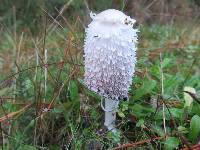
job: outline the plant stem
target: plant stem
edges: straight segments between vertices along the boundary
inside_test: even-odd
[[[105,101],[105,110],[104,108],[105,114],[105,120],[104,124],[107,128],[108,130],[112,130],[114,131],[115,129],[115,125],[116,127],[115,123],[116,119],[116,109],[118,106],[118,101],[113,100],[109,99],[106,98]]]
[[[163,66],[162,53],[160,53],[160,66],[161,80],[161,95],[163,98],[164,92],[164,81]],[[165,135],[167,134],[166,126],[166,122],[165,109],[165,105],[163,102],[163,110],[162,108],[163,112],[163,123]]]

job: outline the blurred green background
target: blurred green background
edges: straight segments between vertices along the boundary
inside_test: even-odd
[[[13,27],[15,20],[16,22],[17,30],[25,30],[29,29],[33,33],[38,31],[44,18],[42,17],[47,14],[47,13],[53,17],[57,16],[62,8],[64,8],[63,16],[70,18],[74,18],[78,16],[84,21],[85,21],[88,11],[92,11],[97,12],[110,8],[114,8],[122,10],[129,15],[133,16],[141,23],[161,23],[168,24],[176,22],[186,22],[191,20],[195,21],[199,20],[200,15],[199,10],[200,4],[199,0],[145,0],[91,0],[30,0],[0,0],[0,22],[9,28]]]

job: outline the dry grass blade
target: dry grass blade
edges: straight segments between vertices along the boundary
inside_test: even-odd
[[[15,112],[10,113],[0,118],[0,122],[4,121],[18,114],[23,112],[27,109],[33,104],[31,103],[29,104],[26,105],[26,106]]]

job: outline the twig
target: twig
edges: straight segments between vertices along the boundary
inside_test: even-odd
[[[0,122],[1,122],[8,119],[9,118],[10,118],[24,111],[32,105],[32,103],[29,104],[19,110],[18,111],[7,114],[7,115],[0,118]]]
[[[192,150],[199,150],[200,148],[200,144],[195,144],[197,145],[192,146]],[[189,148],[181,148],[183,149],[179,149],[182,150],[189,150]]]
[[[124,148],[131,148],[135,147],[139,145],[142,145],[146,143],[149,143],[155,140],[161,140],[165,138],[166,137],[155,137],[150,139],[139,141],[134,143],[130,143],[124,144],[114,148],[110,149],[111,150],[120,150]]]

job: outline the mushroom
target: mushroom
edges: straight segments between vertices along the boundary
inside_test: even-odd
[[[85,69],[84,78],[84,82],[89,89],[95,92],[99,95],[104,99],[104,107],[102,104],[102,107],[105,112],[105,120],[104,124],[109,131],[116,128],[115,122],[116,118],[116,113],[119,101],[124,99],[128,99],[128,94],[129,88],[132,82],[132,77],[134,73],[135,69],[136,60],[137,40],[137,34],[138,30],[133,28],[133,26],[136,21],[118,10],[113,9],[109,9],[97,14],[91,13],[90,16],[92,18],[92,22],[88,26],[86,29],[86,36],[84,42],[84,59]]]

